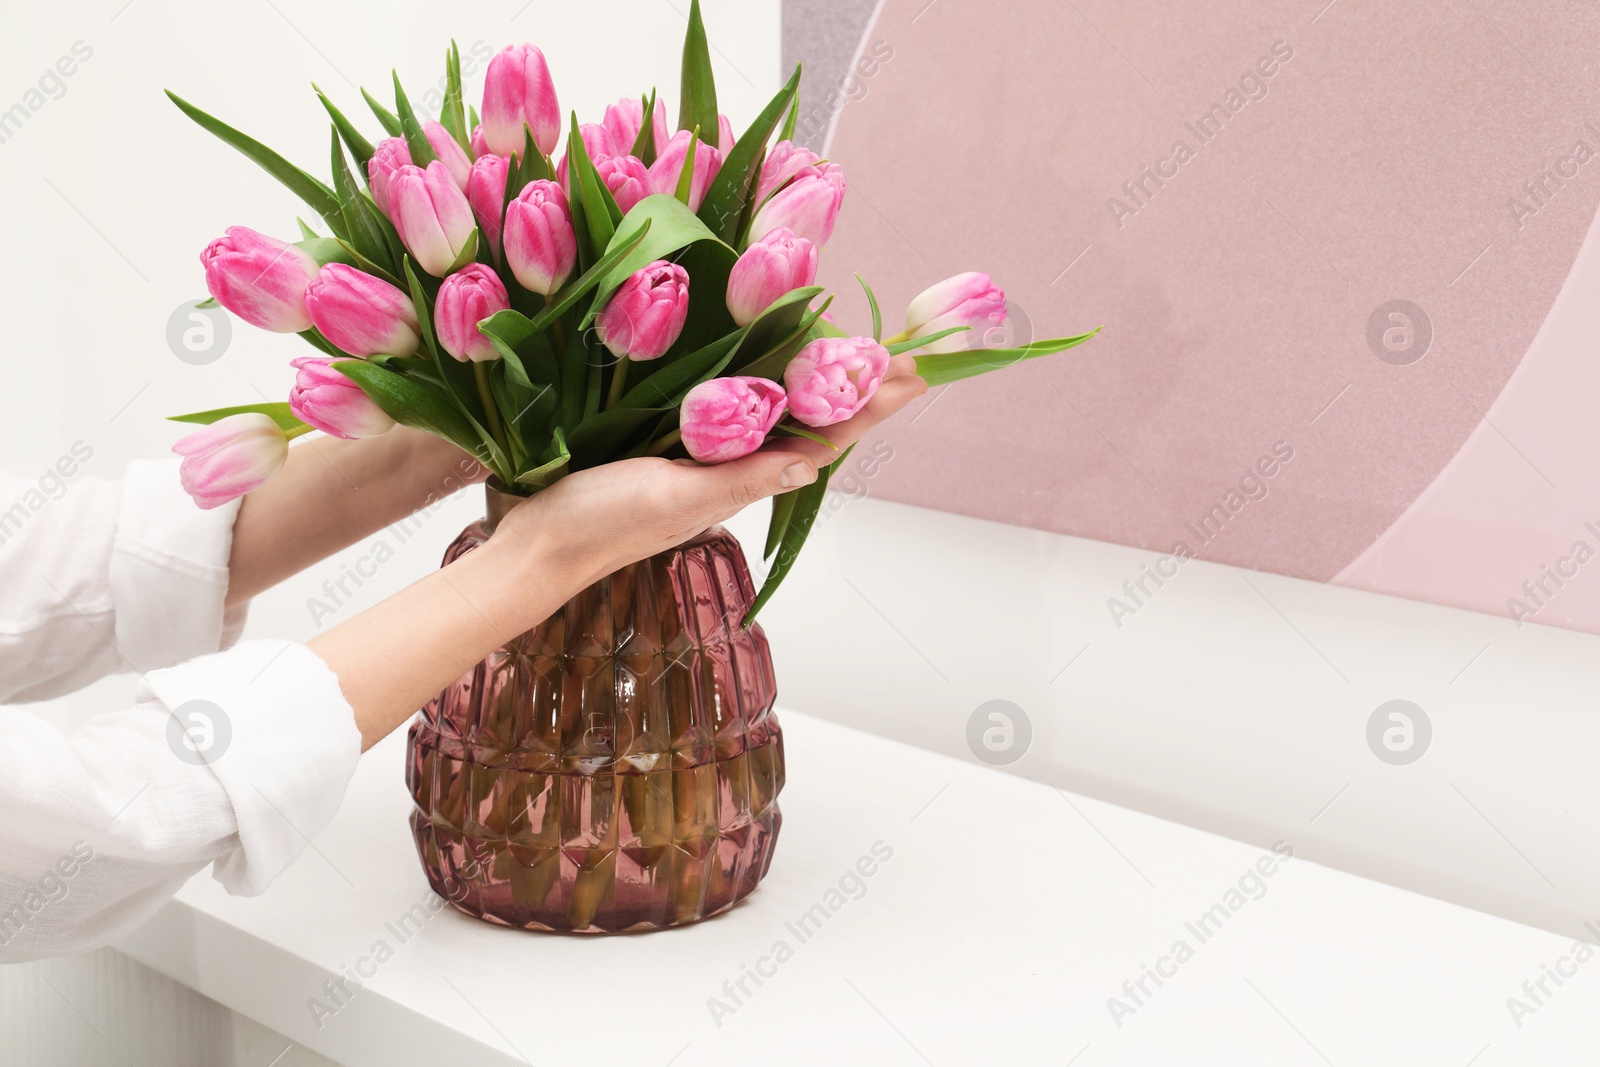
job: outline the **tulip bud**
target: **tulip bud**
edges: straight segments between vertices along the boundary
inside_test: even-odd
[[[463,362],[481,362],[502,358],[494,346],[477,328],[481,321],[509,308],[509,298],[506,288],[494,271],[481,263],[472,263],[445,279],[439,290],[434,309],[434,320],[440,345],[454,358]]]
[[[314,258],[299,248],[244,227],[235,226],[201,252],[208,291],[226,309],[259,328],[279,333],[299,332],[310,328],[311,320],[305,308],[305,288],[317,274],[318,266]]]
[[[825,427],[847,420],[865,406],[880,386],[891,360],[888,351],[870,337],[840,338],[824,337],[811,342],[791,359],[783,374],[792,414],[801,423],[814,428]]]
[[[429,120],[422,125],[423,132],[430,146],[440,162],[444,164],[459,188],[465,190],[472,162],[465,151],[446,128],[437,121]]]
[[[786,411],[787,405],[784,390],[775,382],[760,377],[733,376],[712,378],[692,388],[685,397],[680,408],[680,430],[684,447],[694,459],[704,463],[719,463],[738,459],[757,450]]]
[[[652,181],[650,173],[641,160],[630,154],[603,158],[596,163],[596,170],[600,179],[610,191],[624,215],[641,200],[652,193]]]
[[[602,124],[608,135],[615,154],[630,154],[642,128],[644,103],[639,98],[624,98],[606,109]],[[653,117],[653,136],[657,153],[665,147],[670,137],[664,102],[658,99]]]
[[[531,130],[535,144],[546,156],[555,150],[562,129],[561,112],[546,60],[540,49],[528,44],[507,46],[492,58],[487,68],[481,120],[485,144],[494,153],[507,156],[525,151],[524,126]]]
[[[688,152],[692,132],[681,130],[675,134],[664,148],[658,150],[657,160],[650,168],[653,191],[659,194],[675,195]],[[691,179],[689,205],[690,211],[698,211],[708,188],[719,172],[724,158],[722,151],[701,141],[696,143],[693,175]]]
[[[1007,316],[1005,293],[993,285],[989,275],[976,271],[955,276],[930,287],[912,301],[908,308],[905,336],[912,339],[963,326],[971,327],[969,331],[951,335],[928,346],[924,351],[928,353],[953,352],[982,346],[983,334],[988,330],[1003,324]]]
[[[349,378],[331,366],[336,361],[327,357],[299,357],[290,362],[298,373],[289,400],[291,412],[302,421],[330,435],[344,439],[378,437],[393,427],[395,422]]]
[[[815,282],[818,266],[818,252],[812,243],[781,227],[773,231],[748,248],[732,269],[727,292],[727,306],[736,324],[745,327],[781,297],[793,290],[810,286]]]
[[[601,160],[620,153],[614,150],[610,136],[603,126],[592,124],[582,124],[579,128],[579,134],[585,147],[585,152],[591,163],[597,165]],[[557,166],[557,178],[563,190],[571,192],[569,173],[570,145],[568,151],[564,152]]]
[[[421,345],[419,322],[410,296],[391,284],[345,264],[331,263],[322,268],[317,278],[307,289],[306,304],[312,321],[326,338],[342,351],[363,358],[374,355],[411,356]]]
[[[201,509],[209,510],[230,502],[262,485],[281,469],[287,458],[288,440],[272,417],[256,411],[227,416],[179,440],[171,450],[183,457],[180,467],[180,483]]]
[[[577,242],[567,201],[559,186],[549,180],[538,180],[527,184],[506,208],[504,227],[505,260],[520,285],[528,291],[548,296],[557,291],[571,274],[576,264]]]
[[[677,341],[685,324],[689,300],[689,277],[683,267],[669,261],[658,260],[635,272],[617,289],[595,321],[600,340],[617,358],[644,361],[660,358]]]
[[[442,277],[475,254],[476,224],[470,204],[444,164],[436,160],[425,169],[414,166],[401,167],[391,178],[389,190],[390,216],[402,241],[420,267],[429,274]]]
[[[726,114],[719,115],[718,130],[719,137],[717,147],[725,159],[728,153],[734,145],[735,141],[731,120]]]
[[[759,208],[752,223],[749,240],[756,241],[776,228],[785,227],[822,248],[831,236],[841,207],[847,186],[842,167],[832,163],[803,167],[790,183],[777,192]]]
[[[763,163],[755,192],[755,202],[758,207],[763,204],[770,195],[787,182],[809,168],[815,167],[822,161],[817,154],[806,148],[789,141],[782,141],[773,146]]]
[[[470,137],[470,145],[474,159],[492,154],[489,149],[483,134],[482,126],[480,124],[474,127]]]
[[[408,145],[402,137],[390,137],[379,142],[367,164],[369,187],[375,204],[387,218],[390,214],[389,188],[394,175],[400,168],[413,165]]]
[[[506,158],[491,153],[477,158],[472,165],[467,182],[465,191],[483,240],[487,245],[495,262],[501,262],[501,242],[506,184],[510,166]]]

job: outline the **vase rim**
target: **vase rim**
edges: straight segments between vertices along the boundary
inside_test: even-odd
[[[483,524],[488,533],[492,534],[507,514],[519,504],[530,498],[507,490],[499,480],[492,475],[483,483],[485,494],[485,516]],[[726,533],[725,526],[718,524],[687,539],[675,548],[666,551],[673,552],[712,540]]]
[[[484,483],[485,497],[485,526],[492,533],[507,514],[516,506],[529,497],[509,491],[495,476],[491,475]]]

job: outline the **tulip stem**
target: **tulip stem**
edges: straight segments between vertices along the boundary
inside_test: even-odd
[[[490,434],[503,451],[509,455],[509,449],[499,412],[494,402],[488,381],[488,363],[475,360],[473,367],[475,380],[479,397],[484,408]]]
[[[658,456],[680,443],[682,435],[681,428],[672,431],[651,444],[647,451],[647,455]]]
[[[883,339],[880,343],[885,347],[903,342],[910,339],[910,335],[904,331],[891,337]]]
[[[630,361],[626,359],[620,359],[615,368],[608,397],[605,407],[607,411],[617,405],[624,396],[626,382]]]

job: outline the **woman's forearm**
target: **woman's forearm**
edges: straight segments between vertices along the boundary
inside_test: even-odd
[[[360,730],[365,751],[490,652],[548,617],[592,579],[592,575],[541,545],[508,547],[493,540],[307,644],[334,671]]]
[[[354,441],[320,437],[301,441],[292,447],[282,473],[245,497],[235,524],[229,566],[228,606],[241,603],[337,551],[478,480],[482,475],[475,461],[449,443],[421,431],[398,427],[380,437]]]

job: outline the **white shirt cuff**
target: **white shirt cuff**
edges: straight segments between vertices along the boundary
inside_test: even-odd
[[[190,740],[178,755],[207,762],[229,796],[238,825],[239,849],[215,861],[214,875],[232,894],[253,895],[262,892],[330,821],[341,803],[361,752],[361,736],[333,671],[305,645],[280,641],[249,641],[229,651],[196,659],[174,668],[149,672],[141,686],[140,699],[159,699],[180,724],[172,731]]]
[[[246,605],[224,611],[233,525],[241,503],[236,501],[209,511],[198,508],[182,489],[175,459],[130,462],[124,479],[109,578],[115,621],[115,645],[130,662],[142,666],[175,664],[231,646],[238,638],[245,621]]]

